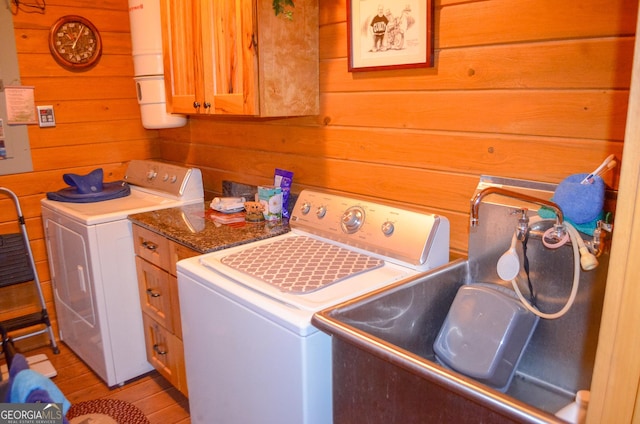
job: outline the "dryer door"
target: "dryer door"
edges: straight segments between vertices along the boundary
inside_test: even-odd
[[[64,309],[73,315],[73,321],[80,322],[85,326],[91,328],[96,327],[98,318],[94,302],[93,288],[91,282],[89,258],[87,254],[87,249],[82,235],[53,221],[48,221],[48,246],[51,259],[52,280],[55,288],[56,301],[60,302]]]
[[[43,209],[43,218],[45,226],[50,270],[54,293],[54,297],[61,339],[99,375],[103,377],[107,374],[99,316],[89,249],[89,232],[87,227],[69,221]]]

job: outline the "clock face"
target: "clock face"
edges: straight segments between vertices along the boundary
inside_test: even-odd
[[[93,24],[84,18],[77,16],[66,16],[61,18],[51,27],[49,39],[49,45],[51,53],[58,63],[69,69],[86,69],[94,65],[101,56],[101,41],[99,33]]]

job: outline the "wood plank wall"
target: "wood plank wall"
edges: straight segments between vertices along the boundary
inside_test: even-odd
[[[496,1],[442,0],[434,1],[435,67],[426,69],[352,73],[347,70],[346,0],[321,0],[320,5],[320,66],[321,112],[318,116],[260,121],[192,117],[188,128],[162,131],[162,158],[201,167],[207,190],[219,194],[223,178],[257,185],[270,182],[275,166],[294,171],[294,192],[309,186],[406,203],[443,214],[452,221],[452,252],[465,253],[467,248],[468,204],[481,174],[557,182],[571,174],[591,171],[611,152],[621,157],[634,41],[637,0],[569,0],[561,2],[546,0]],[[610,186],[617,187],[617,170],[605,177]],[[390,8],[401,8],[405,3],[386,1]]]
[[[46,0],[46,10],[42,13],[34,9],[26,10],[24,5],[45,2],[21,1],[23,5],[14,15],[15,38],[22,84],[34,86],[36,105],[54,105],[57,126],[53,128],[28,127],[34,171],[29,173],[0,176],[0,186],[9,188],[19,196],[40,278],[42,282],[48,309],[54,313],[53,301],[40,209],[40,200],[49,191],[54,191],[66,186],[61,175],[68,172],[83,174],[100,167],[104,169],[106,182],[123,178],[126,160],[159,157],[157,132],[143,129],[133,81],[133,69],[127,0],[108,0],[99,2],[84,0]],[[62,15],[83,15],[94,23],[100,31],[104,47],[102,57],[97,66],[87,72],[70,72],[59,66],[50,55],[48,48],[49,27]],[[18,305],[33,305],[35,301],[33,287],[10,287],[0,295],[0,321],[38,309]],[[15,209],[10,201],[4,198],[0,202],[0,233],[18,232]]]
[[[32,173],[0,176],[0,185],[13,189],[20,198],[49,309],[54,310],[38,201],[45,193],[63,187],[61,176],[67,172],[84,173],[103,166],[106,180],[121,178],[126,160],[158,157],[203,168],[208,198],[220,192],[223,178],[259,185],[270,182],[275,166],[295,171],[294,189],[321,188],[404,203],[444,214],[452,221],[452,252],[466,252],[469,199],[480,175],[485,174],[558,182],[571,173],[591,171],[607,154],[621,155],[635,32],[636,0],[569,0],[562,2],[546,0],[435,1],[435,68],[413,70],[358,73],[347,73],[346,0],[320,0],[320,67],[321,111],[320,116],[269,120],[192,118],[187,128],[156,131],[143,130],[131,80],[133,72],[126,0],[47,0],[45,14],[17,12],[14,21],[22,84],[36,86],[36,104],[54,104],[58,126],[46,129],[29,127],[34,168]],[[50,24],[65,14],[84,15],[100,28],[105,49],[98,67],[82,74],[64,71],[50,57],[46,42]],[[0,320],[24,313],[17,305],[28,301],[34,294],[15,289],[9,296],[0,296]],[[0,199],[0,233],[17,231],[10,202]],[[606,175],[609,186],[617,187],[617,172]]]

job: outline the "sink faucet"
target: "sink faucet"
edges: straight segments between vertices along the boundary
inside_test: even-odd
[[[484,197],[490,194],[497,194],[508,197],[547,207],[553,209],[556,215],[556,227],[562,224],[564,219],[562,211],[558,205],[553,202],[541,199],[527,195],[497,187],[488,187],[481,190],[471,199],[470,222],[471,227],[476,227],[479,222],[479,207]]]

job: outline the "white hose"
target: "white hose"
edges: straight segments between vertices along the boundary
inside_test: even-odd
[[[565,315],[572,306],[576,298],[579,286],[580,272],[580,256],[578,239],[582,240],[574,227],[569,223],[565,221],[564,225],[568,232],[571,242],[574,255],[574,275],[572,288],[569,298],[563,308],[558,312],[550,314],[541,312],[529,304],[522,294],[519,288],[515,278],[511,280],[512,285],[523,306],[531,312],[543,319],[556,319]]]

